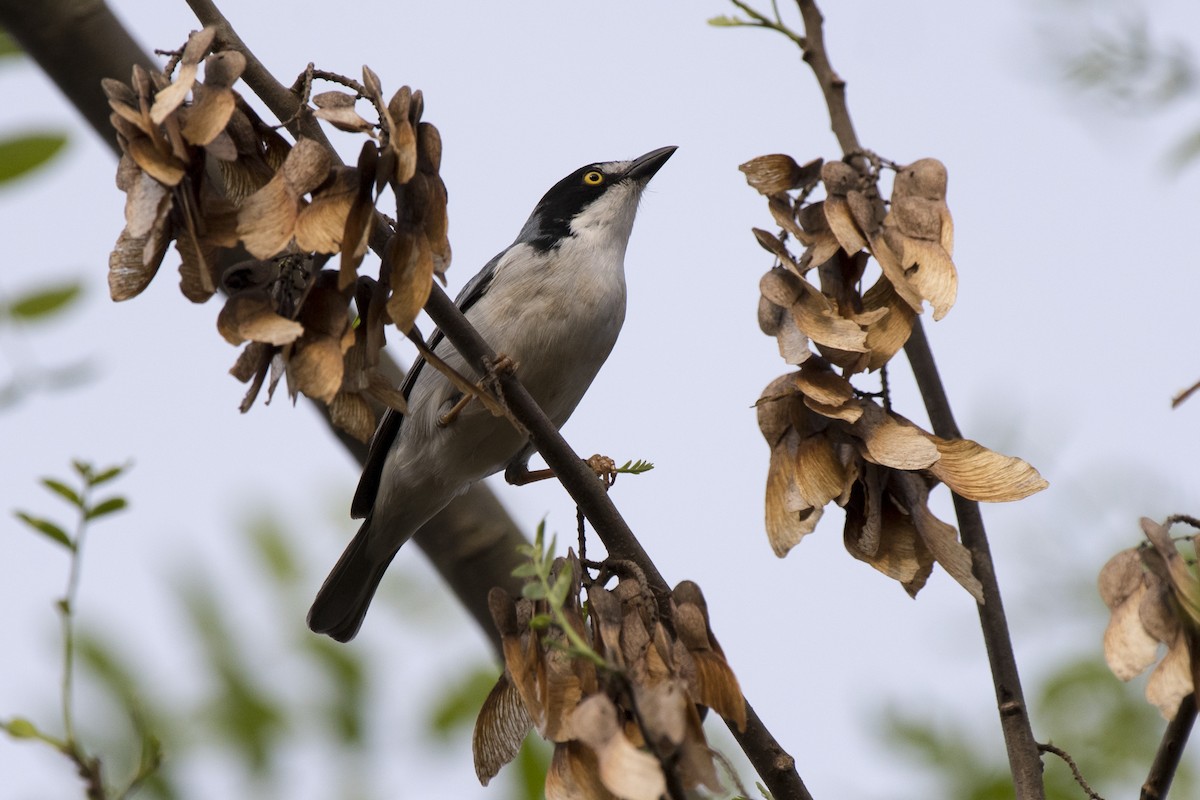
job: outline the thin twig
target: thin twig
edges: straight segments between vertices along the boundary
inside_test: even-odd
[[[1162,800],[1166,798],[1179,764],[1188,739],[1197,717],[1197,708],[1196,695],[1193,693],[1183,698],[1175,715],[1166,728],[1148,775],[1140,794],[1141,800]]]
[[[952,498],[963,544],[971,551],[973,572],[982,585],[984,600],[977,608],[993,679],[1004,737],[1017,798],[1023,800],[1045,797],[1041,763],[1023,694],[1017,665],[980,508],[978,503],[953,494]],[[935,434],[943,438],[954,439],[961,437],[920,320],[916,319],[905,348]]]
[[[1064,750],[1050,743],[1038,743],[1039,752],[1047,752],[1057,756],[1067,764],[1071,770],[1075,780],[1091,800],[1104,800],[1103,797],[1093,790],[1082,774],[1073,758]]]
[[[513,373],[501,373],[496,382],[503,392],[502,400],[529,433],[532,443],[592,524],[612,557],[632,561],[646,574],[647,581],[665,611],[669,602],[669,587],[616,508],[593,471],[572,450]],[[747,726],[744,732],[728,721],[730,731],[777,800],[812,800],[790,757],[771,735],[747,701]],[[224,47],[239,50],[248,62],[242,78],[278,119],[287,119],[297,112],[298,98],[274,78],[253,54],[211,0],[187,0],[201,24],[217,26],[217,39]],[[497,356],[440,287],[434,284],[425,310],[463,357],[484,377]],[[301,114],[292,130],[325,145],[336,159],[336,154],[312,114]],[[381,253],[386,242],[385,224],[380,219],[371,237],[371,249]]]

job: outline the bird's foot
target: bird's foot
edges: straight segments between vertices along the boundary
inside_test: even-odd
[[[503,411],[495,402],[487,402],[490,398],[488,384],[495,380],[496,376],[513,373],[517,366],[515,361],[505,354],[498,354],[495,360],[491,362],[487,376],[475,385],[476,393],[466,393],[447,411],[437,418],[436,425],[443,428],[452,424],[476,396],[497,416],[505,415]]]
[[[453,423],[474,398],[473,394],[465,394],[447,411],[438,417],[436,423],[439,428],[443,428]]]
[[[526,463],[510,464],[506,469],[504,475],[506,482],[515,486],[520,486],[555,477],[555,473],[550,469],[529,470]]]

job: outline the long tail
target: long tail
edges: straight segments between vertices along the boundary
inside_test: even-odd
[[[307,617],[308,626],[314,632],[328,635],[343,643],[352,640],[361,626],[380,581],[395,555],[396,549],[382,559],[368,547],[369,530],[372,520],[368,517],[342,555],[320,589]]]

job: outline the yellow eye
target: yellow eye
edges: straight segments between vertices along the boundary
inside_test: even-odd
[[[588,185],[595,186],[604,182],[604,176],[600,171],[593,170],[584,174],[583,179],[584,183]]]

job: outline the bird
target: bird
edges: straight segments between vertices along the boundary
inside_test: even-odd
[[[624,321],[626,306],[624,259],[638,207],[647,184],[677,149],[668,145],[631,160],[598,162],[582,166],[551,187],[537,204],[512,244],[491,259],[462,289],[455,304],[488,343],[514,367],[516,376],[558,428],[567,421],[611,352]],[[363,473],[351,504],[351,517],[364,520],[317,594],[306,619],[311,630],[346,643],[358,633],[380,581],[399,549],[430,519],[475,482],[505,469],[506,476],[527,475],[533,448],[505,417],[496,417],[479,402],[467,401],[444,374],[418,358],[402,385],[408,411],[386,410],[372,439]],[[436,329],[427,342],[428,349],[461,374],[470,374],[463,358]]]

